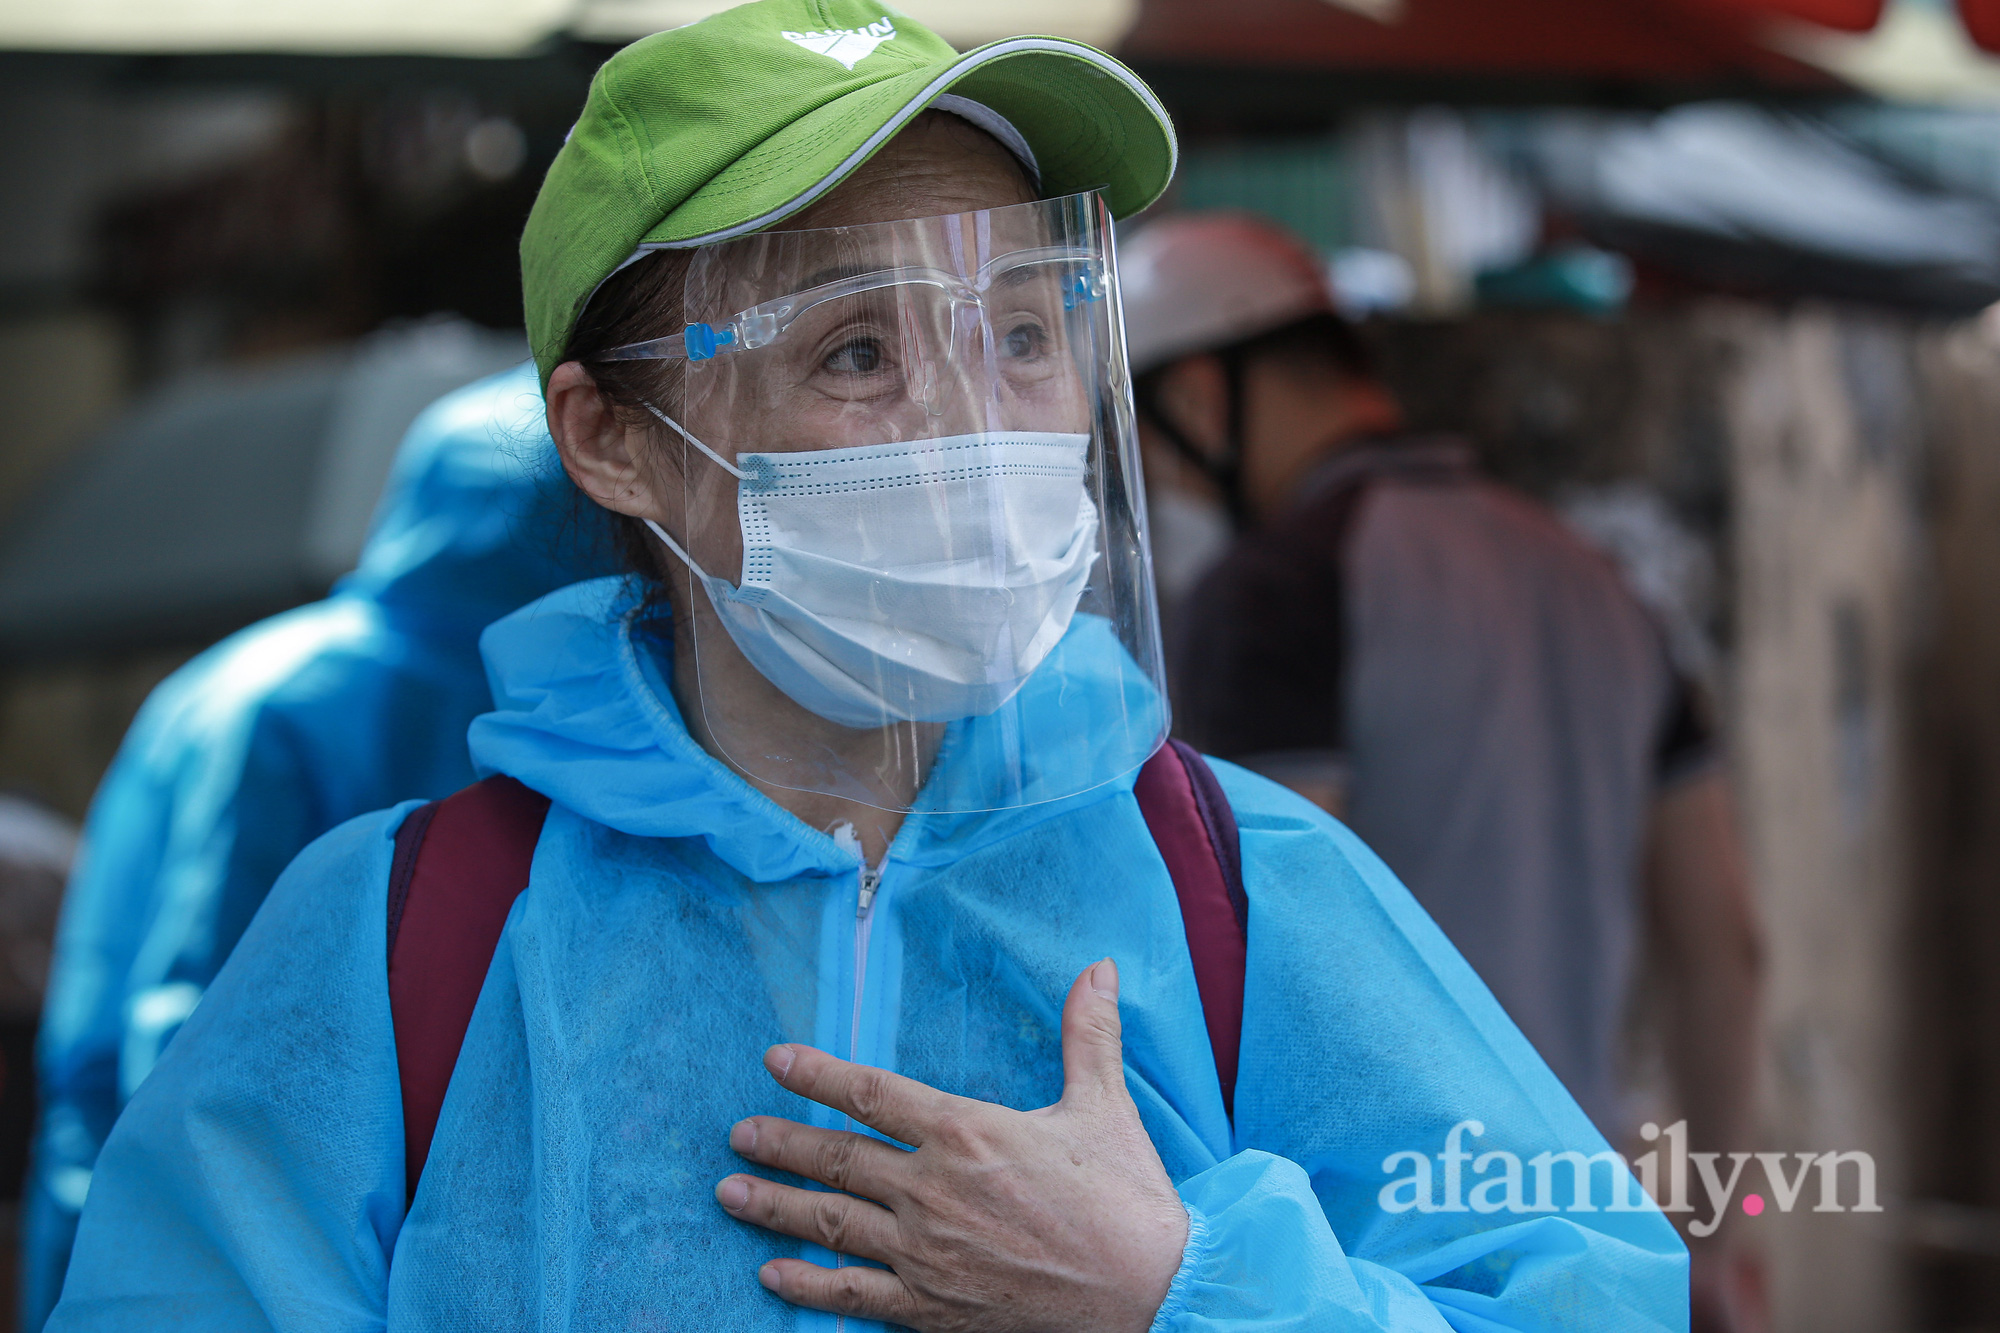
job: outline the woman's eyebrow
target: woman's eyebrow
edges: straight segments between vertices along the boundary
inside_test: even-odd
[[[1036,280],[1047,281],[1052,280],[1058,276],[1048,266],[1042,265],[1021,264],[1003,269],[995,276],[991,284],[995,288],[1004,289],[1019,286]]]
[[[922,266],[902,266],[849,261],[823,267],[811,273],[786,295],[795,295],[850,278],[892,273],[900,267],[909,267],[916,273],[938,275],[938,270]],[[1052,274],[1048,266],[1039,264],[1023,264],[1003,268],[993,277],[992,286],[999,289],[1013,288],[1032,281],[1048,279]],[[764,298],[761,304],[784,299],[783,295]]]
[[[850,261],[819,269],[806,279],[803,289],[809,289],[848,278],[892,271],[897,266]]]
[[[804,287],[808,289],[865,273],[876,271],[860,264],[852,262],[830,266],[816,271],[807,278]]]
[[[848,262],[822,268],[812,273],[794,285],[790,284],[783,290],[763,294],[768,290],[760,283],[745,295],[756,299],[746,308],[755,309],[785,300],[847,278],[885,271],[881,268],[856,262]]]

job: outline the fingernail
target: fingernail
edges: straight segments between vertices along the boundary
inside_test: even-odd
[[[1091,988],[1098,994],[1114,1001],[1118,1000],[1119,988],[1119,980],[1116,965],[1109,957],[1092,966],[1090,978]]]
[[[739,1154],[747,1154],[754,1150],[758,1139],[758,1130],[754,1120],[743,1120],[732,1127],[729,1140],[731,1148]]]
[[[747,1204],[749,1197],[749,1189],[744,1180],[739,1177],[729,1177],[719,1184],[716,1190],[717,1201],[728,1211],[733,1213],[739,1211]]]
[[[767,1051],[765,1058],[766,1067],[774,1077],[782,1081],[788,1074],[794,1062],[796,1052],[788,1045],[774,1047]]]
[[[765,1288],[775,1293],[780,1292],[779,1271],[774,1263],[767,1263],[759,1268],[758,1279]]]

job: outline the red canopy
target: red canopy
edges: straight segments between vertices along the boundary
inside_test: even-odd
[[[1974,41],[1989,51],[2000,52],[2000,0],[1958,0],[1960,15],[1968,32]]]
[[[1690,10],[1704,10],[1757,24],[1765,22],[1774,17],[1801,20],[1832,28],[1855,32],[1870,31],[1878,23],[1885,7],[1884,0],[1676,0],[1680,7]]]
[[[1847,31],[1867,31],[1880,19],[1885,0],[1405,0],[1394,21],[1381,22],[1324,0],[1143,0],[1140,18],[1121,50],[1132,59],[1209,64],[1265,64],[1444,74],[1558,75],[1649,82],[1695,83],[1751,80],[1795,87],[1826,86],[1829,76],[1777,52],[1759,38],[1775,19],[1803,20]],[[1960,0],[1970,10],[1980,8],[2000,27],[2000,0]]]

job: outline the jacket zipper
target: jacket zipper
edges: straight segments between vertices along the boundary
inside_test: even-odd
[[[868,947],[871,934],[873,906],[883,875],[883,866],[869,867],[864,863],[859,870],[856,917],[854,966],[855,982],[851,1021],[849,1061],[857,1063],[861,1013],[866,978]]]
[[[849,1062],[859,1063],[859,1038],[867,969],[868,950],[871,933],[873,909],[886,865],[887,858],[885,853],[882,863],[870,868],[862,859],[858,872],[854,964],[855,980],[851,1016]],[[836,1318],[836,1333],[845,1333],[845,1315]],[[841,1266],[845,1256],[836,1255],[836,1266]]]

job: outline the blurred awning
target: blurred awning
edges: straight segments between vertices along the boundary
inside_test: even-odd
[[[1360,73],[1547,77],[1690,86],[1745,82],[1800,89],[1833,86],[1827,73],[1848,77],[1846,68],[1808,48],[1817,37],[1846,51],[1864,45],[1887,11],[1924,13],[1918,24],[1948,25],[1968,50],[1975,41],[2000,51],[2000,0],[1937,0],[1768,0],[1238,0],[1225,6],[1208,0],[1143,0],[1140,17],[1120,54],[1148,64],[1303,66]]]
[[[961,49],[1013,35],[1042,34],[1062,36],[1109,48],[1122,40],[1139,14],[1139,0],[896,0],[893,8],[927,26]],[[582,0],[570,25],[571,34],[581,39],[620,42],[697,20],[741,2],[737,0]]]
[[[1579,112],[1532,113],[1497,130],[1547,201],[1592,240],[1641,260],[1659,273],[1746,292],[1805,292],[1965,316],[2000,300],[2000,174],[1989,181],[1925,182],[1917,160],[1899,160],[1912,137],[1937,155],[1976,167],[1978,154],[1953,147],[1953,133],[1992,136],[1993,117],[1952,122],[1908,111],[1858,108],[1830,117],[1797,115],[1745,104],[1696,104],[1652,116]]]
[[[1750,79],[1790,86],[1829,85],[1825,74],[1765,44],[1762,36],[1775,21],[1809,22],[1848,31],[1870,29],[1880,16],[1881,0],[1338,0],[1240,0],[1223,6],[1208,0],[1144,0],[1140,19],[1120,53],[1144,62],[1302,66],[1365,72],[1576,77],[1678,84],[1712,83]]]
[[[251,0],[59,0],[58,4],[21,1],[0,6],[0,49],[154,54],[258,52],[355,55],[401,54],[499,56],[523,53],[565,26],[577,0]]]
[[[1799,34],[1866,34],[1882,19],[1886,0],[1231,0],[905,0],[897,7],[963,47],[1019,33],[1050,33],[1115,47],[1138,61],[1309,66],[1362,71],[1554,75],[1687,83],[1750,77],[1792,87],[1826,82],[1817,58],[1797,60]],[[517,56],[560,39],[619,42],[698,20],[739,0],[286,0],[65,0],[0,5],[0,49],[115,53]],[[2000,0],[1903,0],[1894,8],[1933,10],[1972,43],[2000,52]]]
[[[1899,0],[1876,28],[1862,35],[1802,26],[1784,28],[1776,37],[1777,44],[1867,90],[1894,101],[1930,103],[2000,103],[2000,57],[1990,53],[2000,51],[2000,0],[1959,0],[1956,11],[1944,0]]]
[[[356,564],[389,465],[408,425],[423,408],[449,390],[523,360],[526,342],[455,321],[436,321],[374,335],[358,345],[192,375],[160,391],[109,428],[36,498],[10,517],[0,541],[0,658],[16,659],[201,639],[317,596]]]
[[[1977,44],[1989,51],[2000,52],[2000,0],[1958,0],[1959,15],[1966,31]]]
[[[339,0],[62,0],[37,4],[19,0],[0,6],[0,49],[133,53],[271,53],[327,55],[436,55],[482,57],[520,55],[558,38],[621,42],[700,19],[739,0]],[[1136,16],[1138,0],[904,0],[896,6],[962,47],[1018,33],[1050,33],[1108,45],[1116,44]]]

